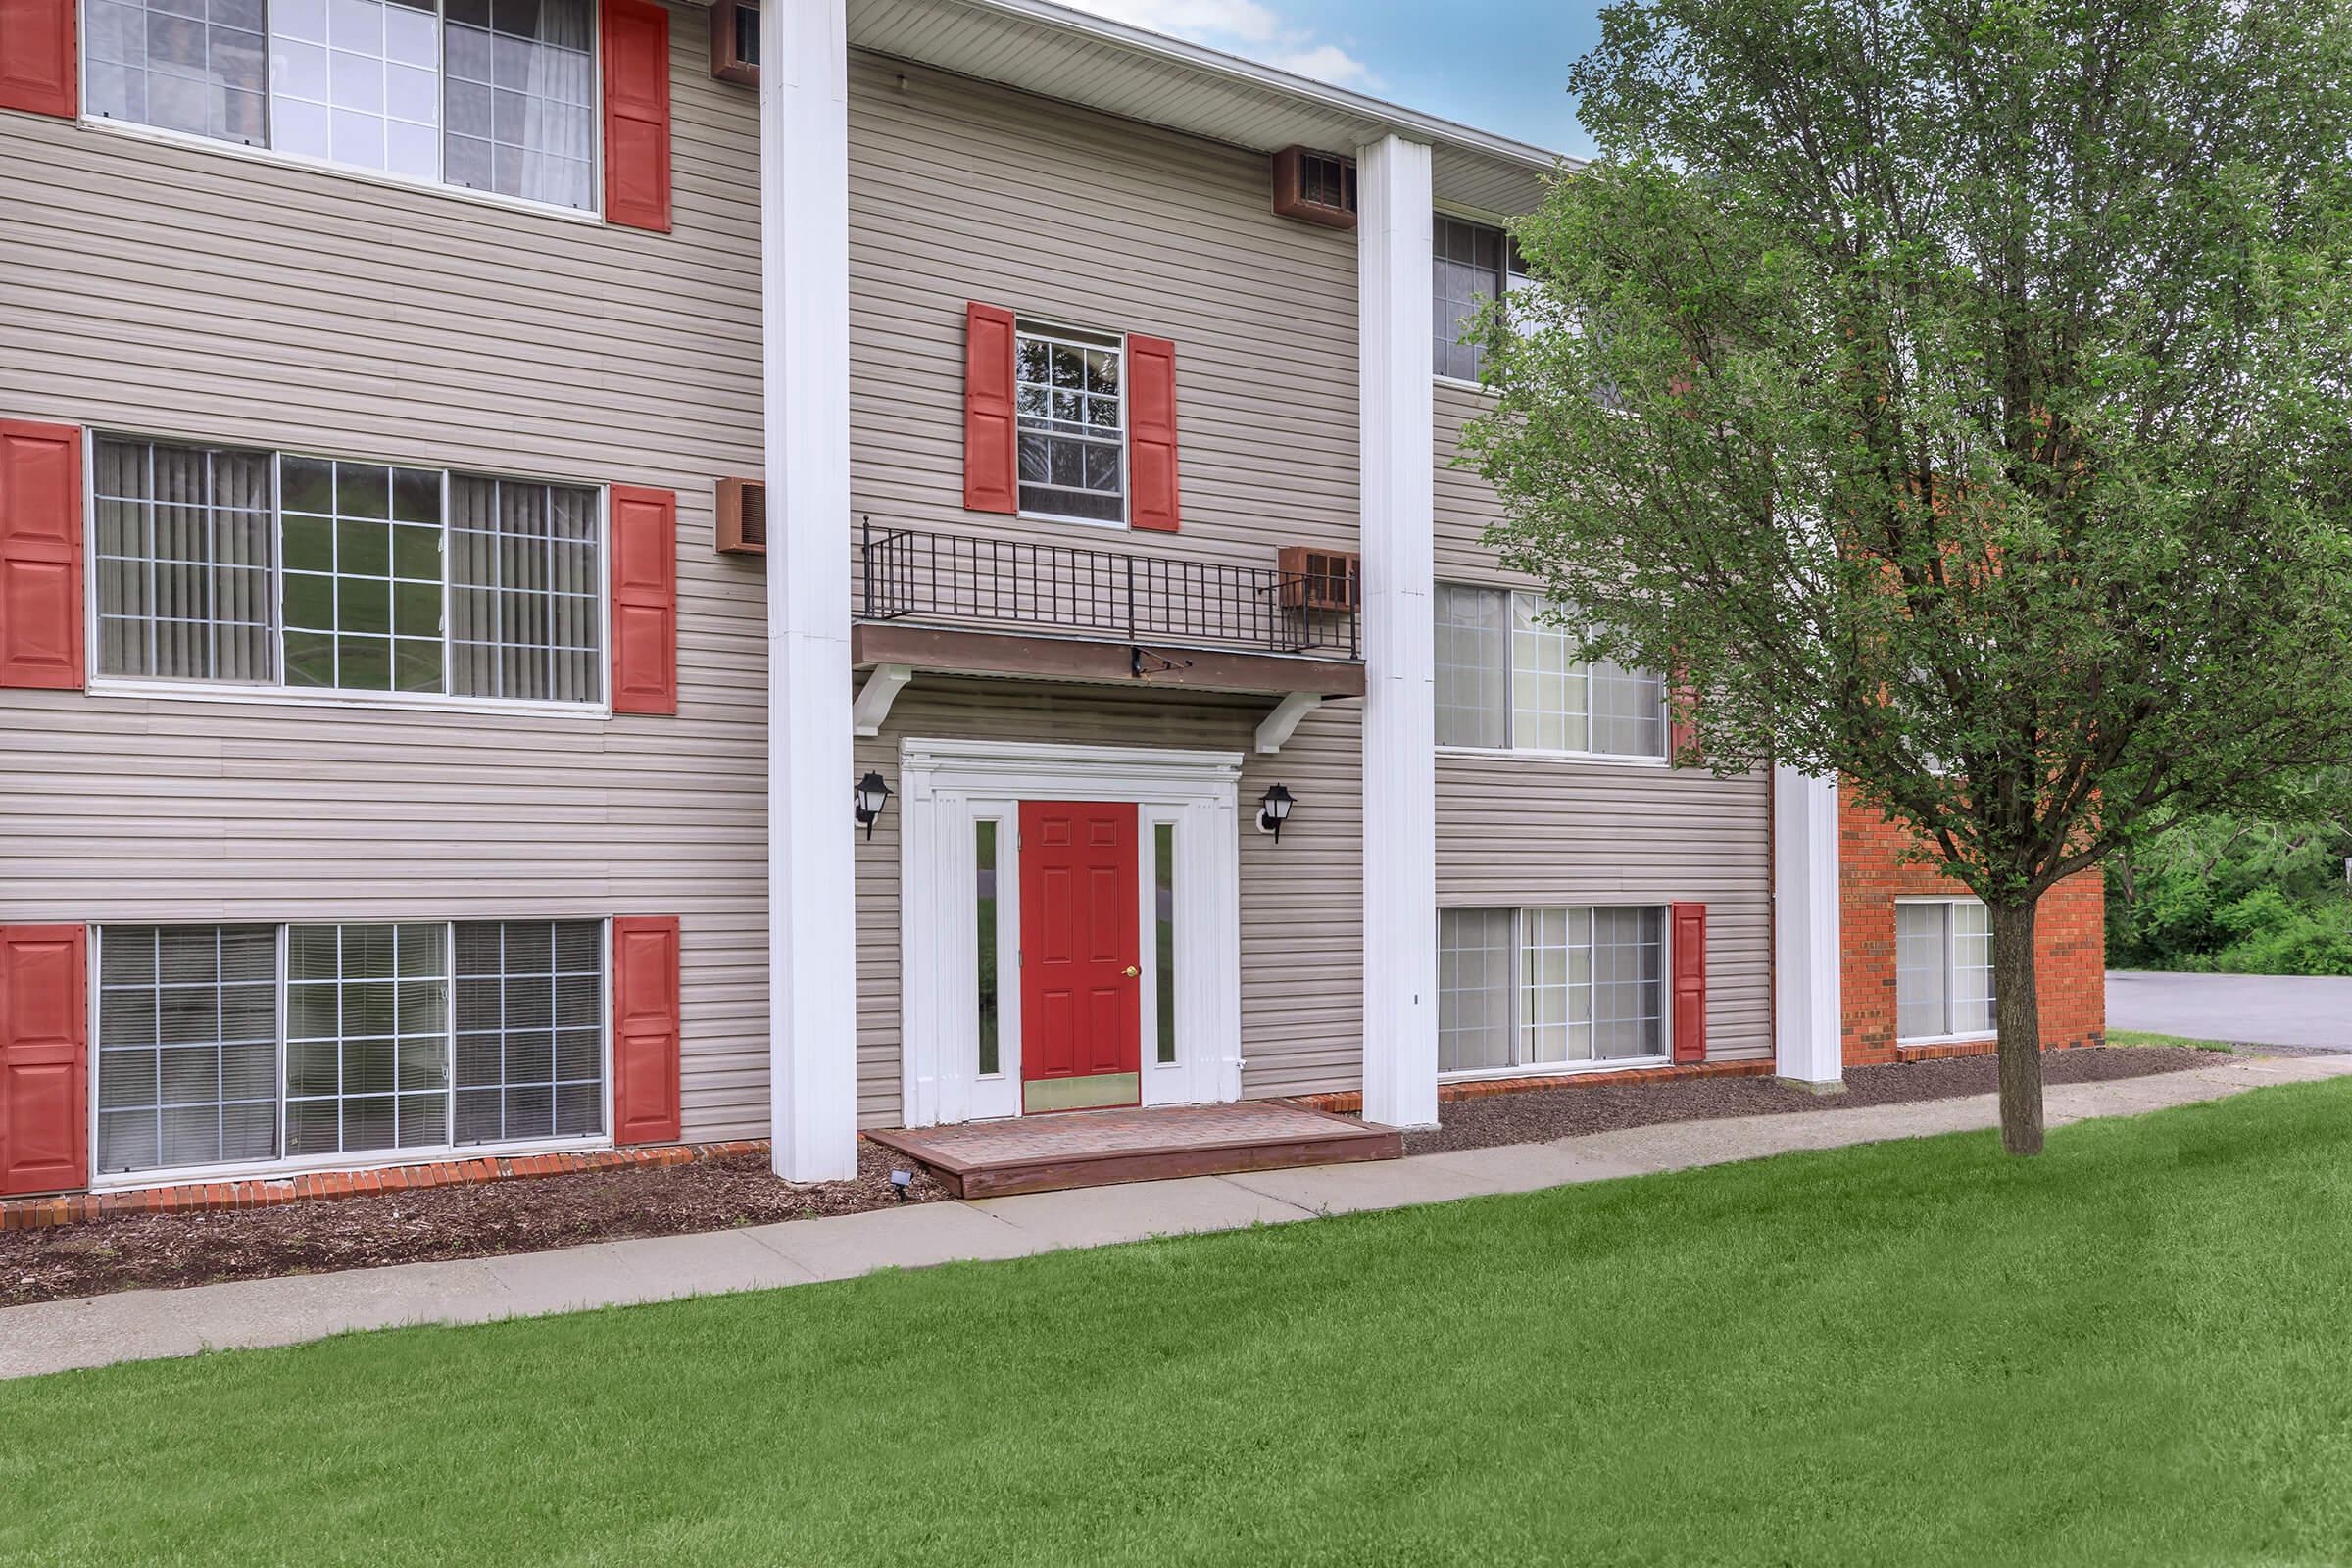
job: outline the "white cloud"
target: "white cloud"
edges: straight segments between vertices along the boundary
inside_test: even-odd
[[[1367,66],[1337,44],[1317,39],[1311,30],[1291,24],[1256,0],[1063,0],[1077,9],[1248,57],[1295,74],[1343,86],[1372,86],[1375,80]]]

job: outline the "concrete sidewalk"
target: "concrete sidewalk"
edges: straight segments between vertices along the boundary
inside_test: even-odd
[[[1542,1188],[1997,1125],[1991,1095],[1906,1104],[1658,1125],[1576,1138],[1363,1163],[953,1201],[729,1231],[615,1242],[551,1251],[104,1296],[0,1309],[0,1378],[215,1349],[288,1345],[352,1330],[425,1323],[456,1324],[848,1278],[876,1270],[996,1258]],[[2219,1057],[2215,1066],[2106,1083],[2051,1086],[2045,1105],[2051,1127],[2099,1116],[2129,1115],[2283,1083],[2352,1075],[2352,1057]]]

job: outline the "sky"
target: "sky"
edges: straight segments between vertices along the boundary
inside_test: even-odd
[[[1565,85],[1570,64],[1598,41],[1597,0],[1061,0],[1076,7],[1570,155],[1587,156],[1593,149],[1578,123]]]

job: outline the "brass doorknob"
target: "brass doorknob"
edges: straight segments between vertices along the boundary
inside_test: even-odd
[[[1137,977],[1140,973],[1139,967],[1131,964],[1124,969],[1124,974],[1129,978]]]

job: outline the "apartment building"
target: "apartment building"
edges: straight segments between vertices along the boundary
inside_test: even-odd
[[[463,1156],[769,1136],[787,1177],[848,1175],[861,1128],[1298,1095],[1358,1096],[1372,1120],[1429,1124],[1446,1084],[1681,1069],[1838,1078],[1856,995],[1884,978],[1845,970],[1839,929],[1897,898],[1841,870],[1838,792],[1817,781],[1683,766],[1657,674],[1577,662],[1538,593],[1480,543],[1494,498],[1449,458],[1483,395],[1459,315],[1515,278],[1503,226],[1561,166],[1544,151],[1033,0],[779,0],[716,8],[616,0],[0,0],[0,1195],[97,1189]],[[1966,921],[1947,912],[1936,1042],[1962,1042],[1949,1000]],[[1910,917],[1903,1010],[1926,1018],[1926,924]]]

